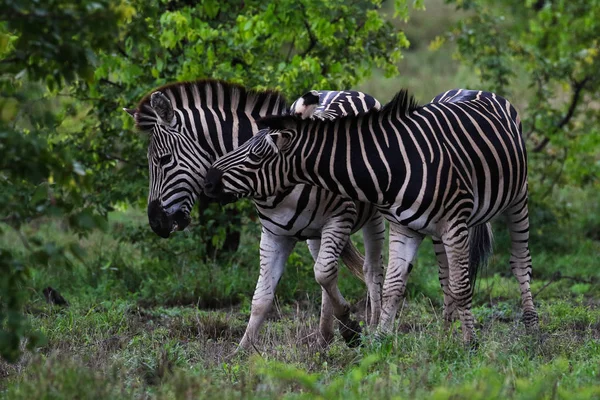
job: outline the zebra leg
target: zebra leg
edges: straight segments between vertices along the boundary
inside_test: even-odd
[[[508,227],[511,239],[511,254],[510,261],[511,271],[518,281],[520,288],[522,300],[523,314],[523,322],[527,328],[536,328],[538,324],[538,316],[533,301],[530,285],[532,271],[531,258],[528,244],[529,236],[529,222],[527,200],[527,193],[514,205],[509,208],[506,212]]]
[[[472,345],[476,345],[476,340],[474,330],[474,319],[471,310],[472,297],[473,291],[469,279],[469,232],[466,223],[456,223],[451,225],[451,229],[442,236],[442,241],[444,245],[449,268],[449,293],[456,305],[462,326],[463,336],[465,343]]]
[[[406,283],[412,266],[412,262],[423,239],[422,235],[398,224],[390,222],[389,255],[389,261],[384,283],[383,288],[383,305],[378,330],[383,334],[391,332],[396,315],[401,301],[405,293]]]
[[[263,229],[261,236],[260,249],[260,273],[254,294],[252,302],[250,319],[244,335],[238,347],[246,349],[251,347],[255,344],[261,327],[267,314],[270,310],[274,299],[276,288],[284,269],[285,264],[295,245],[296,239],[289,237],[279,236],[275,236]]]
[[[369,297],[371,315],[368,321],[370,327],[376,327],[379,321],[381,312],[382,294],[382,289],[384,278],[384,272],[382,252],[383,251],[385,236],[385,225],[384,220],[381,214],[378,212],[362,227],[365,250],[365,261],[363,269]],[[364,319],[367,320],[367,314]]]
[[[341,293],[337,284],[338,270],[338,259],[349,237],[356,218],[356,210],[353,202],[345,212],[329,219],[324,226],[321,233],[321,245],[314,268],[316,281],[319,283],[331,301],[334,315],[340,322],[340,332],[349,345],[355,345],[357,336],[360,332],[360,326],[350,318],[350,305],[344,298]]]
[[[447,328],[451,322],[455,320],[454,316],[456,309],[456,304],[451,295],[449,287],[449,272],[448,261],[443,243],[438,237],[432,237],[433,245],[438,264],[438,272],[440,283],[444,297],[443,319]]]
[[[322,288],[321,310],[319,326],[318,344],[323,348],[326,348],[333,339],[334,335],[334,315],[331,300],[326,291]],[[318,260],[318,257],[321,246],[321,240],[319,239],[307,240],[308,248],[315,262]]]

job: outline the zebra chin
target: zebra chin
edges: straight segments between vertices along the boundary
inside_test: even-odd
[[[214,203],[215,202],[220,204],[221,205],[225,205],[236,202],[236,201],[241,197],[235,194],[222,192],[218,193],[206,193],[205,191],[206,196],[210,201]]]
[[[238,200],[241,196],[237,194],[231,193],[225,193],[222,178],[224,172],[216,168],[210,168],[207,172],[204,185],[203,191],[206,196],[214,202],[218,202],[222,205],[230,204]]]
[[[153,200],[148,205],[148,218],[151,229],[159,236],[166,239],[170,237],[171,233],[185,229],[191,221],[190,215],[182,210],[178,210],[170,214],[165,211],[157,200]]]

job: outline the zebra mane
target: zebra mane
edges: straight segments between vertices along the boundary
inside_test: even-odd
[[[241,85],[217,79],[201,79],[193,81],[186,81],[170,83],[153,89],[146,94],[138,104],[135,111],[136,128],[140,128],[141,115],[152,118],[154,114],[150,105],[151,95],[156,92],[159,91],[165,94],[170,93],[177,99],[181,97],[181,90],[191,93],[193,88],[197,88],[198,92],[202,98],[208,88],[212,89],[213,95],[218,89],[222,89],[226,97],[236,95],[241,99],[257,103],[265,101],[273,101],[278,100],[281,104],[283,109],[287,109],[285,97],[280,92],[273,90],[260,90],[248,89]],[[178,109],[177,104],[172,104],[173,109]],[[213,102],[213,107],[218,107],[217,103]]]
[[[408,89],[401,89],[393,98],[390,102],[383,106],[379,113],[397,113],[402,115],[406,115],[414,111],[420,107],[417,101],[413,95],[408,93]]]
[[[378,116],[397,115],[401,116],[410,114],[413,111],[417,110],[420,106],[414,96],[410,94],[407,89],[401,89],[393,98],[391,101],[378,110],[374,108],[363,114],[357,115],[349,115],[331,120],[331,119],[321,117],[316,115],[311,119],[303,119],[299,116],[289,114],[268,116],[259,119],[257,122],[260,126],[275,130],[290,129],[296,128],[302,124],[306,124],[323,122],[338,123],[342,124],[347,120],[365,119],[370,117],[377,118]]]

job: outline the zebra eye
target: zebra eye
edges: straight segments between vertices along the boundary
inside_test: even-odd
[[[172,155],[170,154],[166,155],[165,155],[159,158],[159,162],[160,166],[164,166],[170,163],[172,159]]]
[[[254,147],[249,148],[248,157],[251,161],[259,161],[262,156],[262,152],[258,149]]]

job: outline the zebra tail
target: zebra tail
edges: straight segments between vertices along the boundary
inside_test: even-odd
[[[365,282],[363,270],[363,266],[365,261],[364,257],[353,244],[349,238],[347,242],[340,255],[342,260],[351,273],[362,281]]]
[[[493,248],[493,236],[491,224],[490,222],[476,226],[469,229],[469,244],[470,248],[469,261],[469,279],[472,290],[474,290],[478,272],[481,266],[485,265],[492,254]]]

